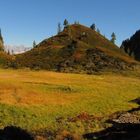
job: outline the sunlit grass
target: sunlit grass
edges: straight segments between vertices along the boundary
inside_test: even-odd
[[[9,125],[16,125],[30,130],[34,130],[44,128],[54,123],[56,117],[63,116],[63,117],[74,116],[82,112],[87,112],[96,116],[106,116],[117,111],[127,110],[137,106],[135,103],[128,102],[140,96],[140,78],[136,76],[126,76],[119,74],[112,74],[92,75],[70,74],[59,73],[43,71],[17,70],[6,70],[0,69],[0,128]]]

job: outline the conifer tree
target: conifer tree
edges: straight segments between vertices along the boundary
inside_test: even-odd
[[[97,25],[93,24],[89,27],[93,30],[96,30],[96,26]]]
[[[65,28],[66,27],[69,25],[69,24],[67,19],[65,19],[63,24]]]
[[[116,38],[116,36],[114,32],[111,34],[111,40],[110,41],[114,44],[115,44]]]
[[[57,30],[58,34],[62,31],[61,24],[62,23],[58,23],[58,29]]]
[[[100,31],[99,28],[97,28],[97,31],[100,35]]]
[[[14,50],[11,51],[12,55],[14,55]]]
[[[36,47],[36,43],[34,39],[33,44],[33,48],[35,48]]]
[[[10,51],[8,50],[7,54],[10,55]]]
[[[79,21],[76,21],[73,23],[78,25],[79,23]]]
[[[0,30],[0,51],[4,51],[4,43],[1,31],[1,28]]]

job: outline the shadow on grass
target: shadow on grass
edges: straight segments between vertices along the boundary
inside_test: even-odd
[[[140,111],[140,107],[129,110],[129,111],[124,113],[123,115],[118,115],[120,116],[113,120],[108,120],[107,123],[111,123],[112,125],[113,126],[99,132],[85,134],[83,135],[84,139],[91,140],[95,140],[93,139],[100,140],[140,140],[140,114],[136,114],[138,110],[139,111]],[[140,98],[130,101],[136,103],[140,105]]]
[[[93,139],[100,140],[140,140],[140,124],[128,124],[130,123],[125,124],[121,123],[113,123],[113,126],[102,131],[95,133],[90,133],[83,135],[84,139],[91,140],[95,140]]]
[[[9,127],[6,127],[2,130],[0,130],[0,140],[34,140],[32,136],[24,130],[18,127],[11,126],[7,126]]]
[[[112,124],[112,127],[110,127],[106,129],[99,132],[89,133],[83,135],[83,138],[87,140],[95,140],[93,139],[100,140],[140,140],[140,114],[137,112],[140,111],[140,107],[129,110],[128,112],[116,113],[109,117],[110,119],[106,122]],[[7,127],[6,127],[2,130],[0,130],[0,140],[34,140],[34,139],[29,133],[22,129],[18,127],[13,126],[9,126]],[[88,118],[89,119],[93,116],[89,116],[89,115],[85,113],[77,117],[79,118],[86,119]],[[140,105],[140,98],[132,101],[130,101]],[[76,140],[74,139],[70,137],[71,138],[66,138],[66,140]]]

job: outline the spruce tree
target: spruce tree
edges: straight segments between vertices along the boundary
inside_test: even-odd
[[[69,25],[69,24],[67,19],[65,19],[63,24],[65,28],[66,27]]]
[[[58,34],[62,31],[61,24],[62,23],[58,23],[58,29],[57,30]]]
[[[99,28],[97,28],[97,31],[100,35],[100,31]]]
[[[0,51],[4,51],[4,43],[1,31],[1,28],[0,30]]]
[[[33,44],[33,48],[35,48],[36,47],[36,43],[34,39]]]
[[[8,50],[7,54],[10,55],[10,51]]]
[[[93,30],[96,30],[96,26],[97,25],[93,24],[89,27]]]
[[[115,44],[116,38],[116,36],[114,32],[111,34],[111,40],[110,41],[114,44]]]
[[[75,21],[74,24],[78,25],[79,23],[79,21]]]
[[[14,50],[11,50],[11,54],[14,55]]]

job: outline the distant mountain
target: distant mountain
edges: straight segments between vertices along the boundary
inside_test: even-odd
[[[13,67],[13,61],[14,61],[12,56],[8,55],[4,50],[4,45],[3,36],[2,38],[1,29],[0,31],[0,67],[4,67],[11,66]]]
[[[103,36],[90,28],[77,24],[73,24],[75,25],[70,25],[64,28],[64,30],[57,35],[50,38],[44,40],[31,50],[19,55],[16,55],[16,61],[19,67],[29,67],[34,69],[35,68],[59,71],[64,72],[70,72],[81,73],[79,72],[93,73],[97,71],[112,70],[132,69],[132,68],[137,62],[131,58],[122,51],[115,45]]]
[[[4,43],[3,38],[1,33],[1,29],[0,31],[0,67],[6,67],[4,68],[12,67],[17,68],[17,65],[16,64],[14,55],[9,55],[12,54],[18,54],[23,53],[30,50],[32,48],[27,48],[23,46],[4,46]],[[7,53],[8,52],[10,53]]]
[[[130,39],[125,40],[122,42],[121,49],[123,49],[128,55],[133,57],[137,60],[140,61],[140,30],[136,31],[136,33],[130,37]]]
[[[27,47],[26,47],[23,45],[16,46],[6,45],[5,47],[5,51],[8,52],[9,50],[10,54],[19,54],[23,53],[32,49],[33,48]]]

